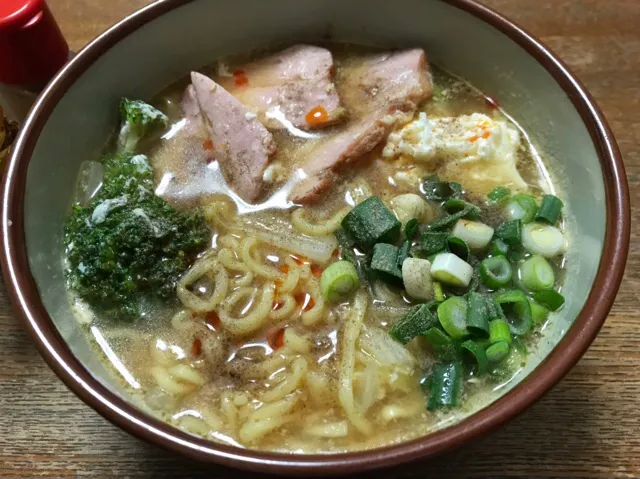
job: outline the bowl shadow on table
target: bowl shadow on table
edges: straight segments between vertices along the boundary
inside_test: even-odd
[[[574,372],[535,406],[504,427],[455,451],[440,456],[430,461],[420,461],[375,473],[360,474],[348,477],[357,479],[426,477],[443,478],[480,478],[503,479],[515,477],[525,477],[532,479],[539,477],[550,477],[557,472],[559,477],[571,471],[571,477],[578,477],[586,463],[596,464],[600,467],[606,467],[613,459],[598,453],[597,440],[593,435],[598,428],[597,417],[601,412],[597,404],[584,396],[584,390],[571,377],[579,375]],[[156,478],[176,478],[176,471],[190,471],[186,477],[192,478],[239,477],[271,477],[275,476],[240,473],[224,467],[205,465],[175,456],[169,456],[152,476]],[[147,445],[141,455],[146,456],[150,464],[158,464],[158,449]]]

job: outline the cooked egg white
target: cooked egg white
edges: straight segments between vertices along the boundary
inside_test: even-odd
[[[520,146],[520,132],[506,121],[493,119],[486,115],[477,113],[455,117],[428,119],[426,113],[421,112],[417,118],[399,130],[390,134],[383,152],[384,158],[409,157],[438,169],[443,178],[450,178],[468,185],[473,185],[477,194],[485,194],[497,186],[506,186],[516,189],[526,189],[526,184],[516,168],[518,150]]]

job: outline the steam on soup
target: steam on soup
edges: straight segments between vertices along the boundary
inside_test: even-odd
[[[427,65],[422,49],[372,53],[357,49],[298,45],[251,61],[227,60],[177,82],[150,102],[123,100],[117,142],[101,161],[87,163],[65,234],[69,289],[78,317],[142,407],[195,435],[252,448],[299,452],[323,452],[362,449],[411,439],[447,425],[490,402],[490,393],[507,384],[525,362],[538,330],[564,301],[559,293],[565,244],[561,223],[562,202],[552,194],[545,168],[519,128],[498,108],[466,83]]]

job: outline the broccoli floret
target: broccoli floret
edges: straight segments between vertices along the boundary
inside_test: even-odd
[[[168,127],[168,117],[162,112],[150,105],[142,101],[123,98],[119,107],[121,119],[121,126],[118,140],[117,153],[122,155],[135,152],[139,141],[152,132]]]
[[[167,302],[173,298],[177,281],[208,243],[210,233],[201,215],[177,211],[153,192],[152,170],[145,155],[117,155],[103,159],[105,171],[103,185],[96,196],[88,206],[76,205],[65,227],[65,241],[68,264],[67,274],[70,288],[105,317],[132,319],[140,315],[140,304],[156,300]]]

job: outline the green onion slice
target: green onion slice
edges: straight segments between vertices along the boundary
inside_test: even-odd
[[[485,374],[488,370],[489,364],[486,352],[484,348],[476,342],[472,340],[466,340],[460,346],[460,348],[466,361],[474,364],[475,368],[475,373],[479,376]]]
[[[506,342],[507,344],[511,344],[512,340],[511,332],[508,324],[506,321],[499,319],[495,319],[489,322],[489,342],[492,344],[502,341]]]
[[[405,226],[405,234],[406,238],[408,241],[412,241],[418,231],[419,223],[418,219],[414,218],[413,218],[408,221],[407,222]]]
[[[467,326],[467,302],[463,297],[455,296],[446,300],[439,305],[437,309],[437,317],[443,329],[454,339],[461,339],[468,335]]]
[[[457,221],[462,218],[475,219],[479,218],[480,214],[480,209],[472,205],[468,205],[467,207],[460,211],[450,215],[442,217],[435,221],[427,225],[428,229],[432,231],[437,231],[446,229],[450,227]]]
[[[438,320],[435,314],[430,311],[430,303],[425,303],[412,308],[406,315],[392,326],[389,333],[396,341],[405,344],[417,336],[424,335],[428,330],[437,325]]]
[[[447,363],[439,364],[434,367],[428,382],[429,388],[429,397],[427,407],[430,411],[445,407],[449,408],[457,406],[460,394],[463,372],[463,368],[461,362],[449,362]]]
[[[496,237],[491,243],[490,247],[489,252],[491,256],[506,256],[509,250],[509,246],[502,240]]]
[[[505,208],[507,216],[512,220],[520,219],[524,225],[535,220],[538,207],[535,197],[527,194],[517,194],[510,198]]]
[[[467,217],[480,217],[480,209],[477,207],[465,201],[458,198],[454,198],[449,200],[444,203],[443,208],[448,214],[455,214],[463,211],[467,211]]]
[[[496,364],[501,362],[509,356],[510,347],[508,343],[504,341],[499,341],[489,346],[486,350],[486,355],[488,362],[492,364]]]
[[[548,318],[550,313],[549,309],[544,306],[533,300],[529,299],[530,304],[532,312],[532,317],[534,324],[539,325],[543,324]]]
[[[453,360],[458,358],[459,354],[458,348],[456,342],[449,336],[440,329],[435,327],[428,330],[424,335],[425,338],[431,347],[436,357],[440,360]]]
[[[438,175],[432,175],[425,178],[421,186],[421,190],[426,199],[436,201],[443,201],[447,199],[461,194],[462,190],[460,184],[451,182],[441,182]]]
[[[532,326],[532,316],[531,309],[527,296],[520,290],[506,290],[496,294],[495,299],[502,309],[506,317],[511,330],[512,334],[520,336],[529,332]]]
[[[564,296],[554,290],[548,290],[544,291],[541,291],[534,294],[534,299],[543,306],[547,308],[551,311],[556,311],[564,304],[565,300]]]
[[[513,246],[517,245],[521,243],[521,220],[512,220],[501,224],[496,228],[495,232],[495,236],[500,239],[504,241],[507,245]]]
[[[329,301],[338,301],[346,298],[353,293],[359,288],[360,284],[358,273],[354,265],[349,261],[340,260],[332,264],[323,271],[320,280],[320,286],[321,292],[324,298]]]
[[[489,308],[487,300],[482,294],[475,292],[470,292],[467,296],[467,331],[477,338],[486,339],[490,337],[489,324]]]
[[[445,250],[447,243],[448,233],[434,232],[425,232],[421,235],[420,242],[420,250],[423,255],[428,256],[436,254],[441,252]]]
[[[466,242],[462,239],[458,237],[454,236],[449,236],[447,239],[447,249],[449,252],[454,254],[466,262],[469,262],[471,254],[469,247]]]
[[[538,221],[542,221],[554,225],[557,221],[561,212],[563,205],[562,201],[554,195],[544,195],[542,202],[537,214],[536,219]]]
[[[495,294],[491,294],[487,299],[489,307],[489,320],[497,319],[501,319],[506,321],[506,318],[502,309],[500,305],[496,299]]]
[[[519,278],[522,285],[531,291],[540,291],[550,289],[552,288],[555,281],[555,275],[552,267],[545,259],[545,258],[539,255],[535,255],[525,260],[520,266],[519,271]]]
[[[436,255],[432,262],[431,273],[433,278],[437,281],[456,287],[468,287],[474,275],[474,269],[470,264],[452,253],[441,253]]]
[[[495,187],[487,196],[490,203],[495,204],[505,201],[509,198],[510,194],[510,190],[505,187]]]
[[[399,249],[397,259],[397,265],[401,268],[404,261],[406,259],[410,256],[409,253],[411,246],[410,241],[406,240],[403,244]]]
[[[506,286],[511,282],[512,276],[512,269],[508,260],[503,256],[493,256],[483,260],[480,265],[479,270],[481,281],[487,288],[496,289]]]
[[[547,258],[551,258],[563,252],[565,247],[565,241],[563,233],[557,228],[553,226],[535,222],[525,226],[522,231],[522,243],[525,248],[533,254],[539,254]]]
[[[460,219],[456,223],[452,231],[452,235],[461,239],[468,245],[470,249],[475,251],[484,250],[490,242],[493,236],[494,232],[493,228],[483,223],[464,219]]]

